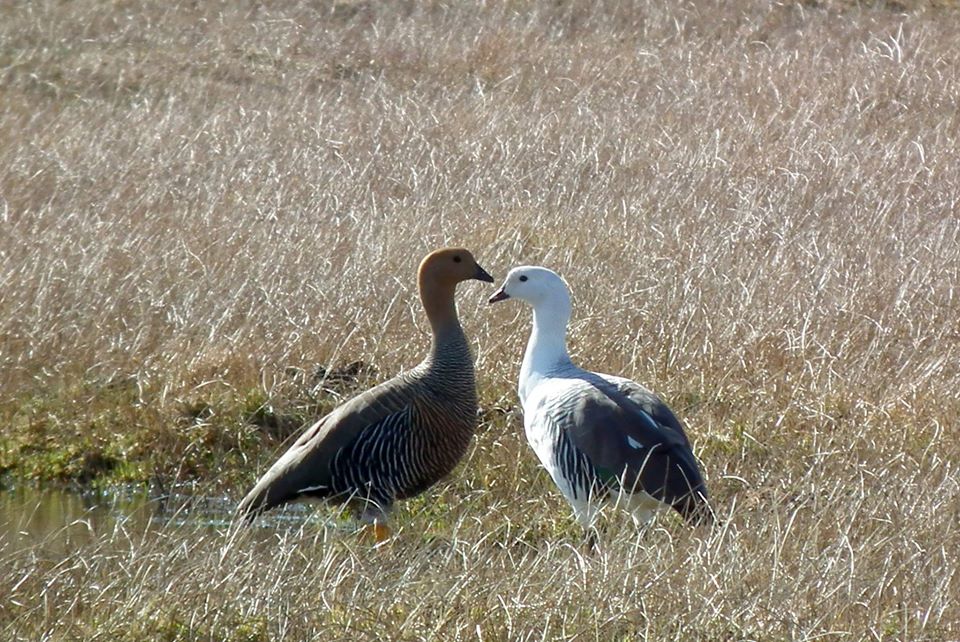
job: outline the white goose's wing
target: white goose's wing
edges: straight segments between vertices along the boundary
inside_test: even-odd
[[[673,507],[688,519],[699,520],[706,514],[707,489],[685,434],[673,426],[680,424],[662,402],[654,403],[643,394],[638,402],[636,391],[630,388],[633,394],[625,394],[616,383],[594,373],[580,370],[568,374],[563,396],[550,405],[550,420],[566,433],[572,444],[586,456],[600,480],[611,485],[618,485],[629,492],[642,490],[656,499]]]
[[[644,411],[652,417],[657,424],[663,428],[672,430],[680,435],[689,447],[690,443],[682,423],[665,403],[653,392],[640,384],[629,379],[601,373],[593,373],[615,385],[617,390],[639,405]]]

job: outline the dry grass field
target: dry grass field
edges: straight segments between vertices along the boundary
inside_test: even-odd
[[[238,497],[296,429],[353,391],[416,365],[429,342],[413,279],[419,258],[438,245],[463,243],[498,280],[517,263],[542,263],[564,274],[575,292],[571,352],[584,367],[631,376],[660,392],[686,422],[724,524],[692,531],[666,513],[644,533],[610,513],[598,553],[581,551],[577,526],[524,441],[514,387],[530,317],[518,304],[485,305],[493,288],[472,282],[458,291],[462,321],[475,350],[483,417],[475,448],[451,479],[396,511],[397,538],[377,549],[317,520],[286,530],[260,529],[232,542],[223,529],[189,522],[141,531],[118,527],[62,551],[43,540],[24,547],[0,540],[0,638],[7,640],[958,640],[960,633],[960,17],[953,3],[713,0],[568,2],[542,0],[469,3],[300,0],[154,3],[143,0],[0,2],[0,468],[6,484],[74,485],[197,482],[203,491]],[[354,381],[320,376],[359,360],[366,365]]]

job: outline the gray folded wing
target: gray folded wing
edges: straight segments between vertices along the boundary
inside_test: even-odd
[[[653,392],[629,379],[605,377],[616,386],[617,390],[639,405],[642,410],[652,417],[658,425],[672,430],[681,436],[689,448],[690,443],[682,424],[669,407]]]
[[[707,496],[706,486],[686,436],[679,422],[670,410],[653,395],[638,386],[627,394],[622,391],[623,386],[591,372],[580,377],[585,384],[577,387],[577,394],[567,399],[565,420],[557,423],[564,425],[573,444],[587,456],[600,479],[611,485],[617,485],[629,492],[642,490],[653,497],[673,507],[686,517],[699,519]]]

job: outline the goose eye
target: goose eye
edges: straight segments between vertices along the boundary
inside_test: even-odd
[[[460,263],[462,260],[460,256],[459,255],[455,255],[453,258],[453,261],[457,263]]]
[[[528,279],[529,278],[525,275],[523,275],[519,277],[519,281],[524,282],[526,282]]]

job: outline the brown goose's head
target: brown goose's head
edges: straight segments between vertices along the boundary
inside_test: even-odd
[[[479,266],[471,253],[463,248],[444,248],[431,253],[422,260],[418,272],[418,285],[421,301],[435,334],[440,334],[446,329],[459,327],[454,299],[456,285],[463,281],[474,279],[492,283],[493,279],[483,268]]]
[[[453,287],[462,281],[474,279],[491,283],[495,280],[477,263],[471,252],[463,248],[452,247],[440,249],[430,253],[420,263],[418,274],[420,284],[429,284],[441,287]]]

